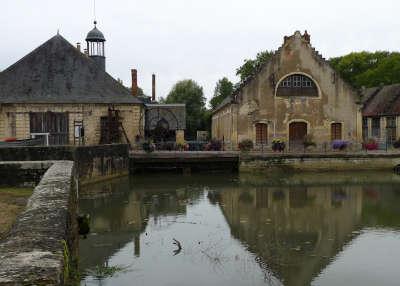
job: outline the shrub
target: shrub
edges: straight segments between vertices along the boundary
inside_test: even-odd
[[[221,151],[222,147],[222,142],[221,140],[213,139],[205,146],[205,150],[208,151]]]
[[[143,149],[146,153],[150,153],[154,151],[155,150],[155,146],[153,142],[149,141],[145,142],[144,142],[142,146]]]
[[[364,149],[369,150],[378,150],[378,144],[376,140],[372,138],[370,138],[365,142],[363,144]]]
[[[272,149],[274,152],[278,151],[279,152],[283,152],[285,148],[285,144],[284,140],[279,138],[275,138],[274,140],[273,138],[272,145]]]
[[[252,141],[248,139],[245,139],[241,141],[238,146],[240,151],[247,152],[252,150],[254,146],[253,142]]]
[[[400,148],[400,138],[398,139],[394,142],[393,143],[393,147],[397,149]]]

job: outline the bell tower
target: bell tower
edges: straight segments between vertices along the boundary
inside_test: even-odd
[[[87,46],[87,50],[88,56],[94,60],[98,65],[101,69],[105,71],[105,43],[106,39],[101,31],[97,29],[97,21],[94,21],[94,28],[88,33],[86,38]]]

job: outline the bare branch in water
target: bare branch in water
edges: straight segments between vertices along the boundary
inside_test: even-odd
[[[173,239],[174,242],[172,243],[178,247],[177,249],[173,251],[174,255],[175,256],[179,254],[182,250],[182,246],[180,242],[174,238]]]

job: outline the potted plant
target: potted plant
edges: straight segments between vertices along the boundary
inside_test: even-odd
[[[241,141],[238,146],[240,151],[244,152],[248,152],[252,150],[254,147],[253,141],[252,141],[249,139],[245,139]]]
[[[398,139],[397,140],[393,142],[393,147],[397,149],[400,148],[400,138]]]
[[[147,153],[150,153],[154,151],[155,149],[155,145],[151,140],[147,140],[149,141],[144,142],[142,146],[143,150]]]
[[[378,150],[378,145],[377,141],[373,138],[369,138],[366,142],[363,143],[363,147],[367,150]]]
[[[205,147],[205,150],[208,151],[221,151],[222,149],[222,143],[221,141],[216,139],[212,139]]]
[[[333,141],[332,142],[332,149],[336,150],[340,150],[341,151],[346,149],[348,145],[348,142],[347,142],[343,140],[335,140]]]
[[[272,150],[275,152],[283,152],[285,148],[285,143],[283,139],[278,138],[274,138],[272,141]]]

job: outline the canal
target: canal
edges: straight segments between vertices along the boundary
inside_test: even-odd
[[[249,175],[194,175],[182,176],[171,174],[126,177],[108,182],[86,187],[80,200],[80,211],[91,215],[91,233],[80,241],[80,261],[81,285],[139,285],[143,286],[216,285],[224,286],[249,285],[399,285],[400,237],[400,176],[388,173],[348,173],[344,174],[316,174],[263,176]]]

